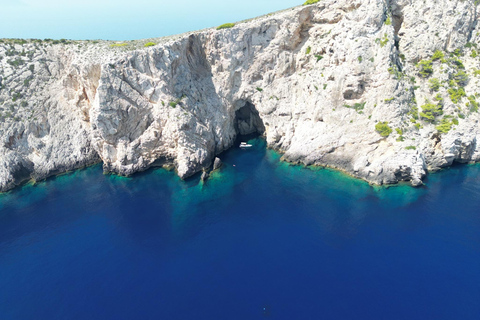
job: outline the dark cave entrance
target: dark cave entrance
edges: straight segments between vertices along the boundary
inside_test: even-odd
[[[265,131],[265,127],[259,113],[253,104],[247,101],[243,102],[240,102],[241,107],[235,112],[235,120],[234,124],[237,135],[237,139],[242,136],[258,136],[263,135]]]

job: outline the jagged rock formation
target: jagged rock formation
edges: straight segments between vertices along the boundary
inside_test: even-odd
[[[103,161],[105,171],[128,175],[155,166],[174,166],[183,179],[210,166],[216,155],[232,146],[237,135],[257,132],[266,136],[268,146],[284,153],[283,159],[296,163],[334,167],[375,184],[390,184],[405,180],[418,186],[427,172],[451,165],[454,161],[467,162],[480,160],[477,96],[479,92],[480,60],[476,50],[479,34],[477,6],[474,1],[444,0],[435,1],[381,0],[324,0],[314,5],[302,6],[242,23],[225,30],[213,29],[155,41],[162,43],[143,49],[143,41],[117,45],[110,42],[73,42],[53,44],[49,41],[24,41],[2,40],[0,50],[0,191],[8,190],[29,179],[42,179],[48,176]]]

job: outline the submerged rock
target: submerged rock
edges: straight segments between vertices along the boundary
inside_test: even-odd
[[[101,161],[104,165],[104,171],[127,175],[159,165],[174,166],[179,176],[185,178],[211,165],[215,156],[232,146],[238,134],[263,133],[269,147],[284,153],[283,160],[309,165],[323,165],[340,169],[375,184],[389,184],[407,180],[418,186],[427,172],[459,162],[475,162],[480,160],[478,98],[480,86],[477,80],[480,59],[476,47],[480,33],[475,3],[468,1],[382,1],[324,0],[313,5],[302,6],[237,24],[233,28],[220,30],[212,29],[156,40],[157,45],[145,49],[143,41],[124,43],[76,41],[56,44],[46,41],[25,41],[5,40],[0,46],[0,191],[4,191],[32,178],[36,180]]]

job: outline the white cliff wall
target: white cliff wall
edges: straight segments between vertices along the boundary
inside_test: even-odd
[[[437,1],[375,0],[359,1],[325,0],[313,5],[300,7],[238,24],[234,28],[221,30],[213,29],[161,41],[157,46],[130,51],[132,46],[113,48],[107,42],[58,44],[52,46],[30,41],[25,44],[0,43],[0,74],[2,86],[0,90],[0,190],[7,190],[31,178],[36,179],[103,161],[105,171],[128,175],[157,165],[174,165],[179,175],[184,178],[210,166],[215,155],[231,147],[237,134],[258,131],[264,134],[269,146],[284,153],[284,159],[295,163],[332,166],[376,184],[389,184],[405,180],[419,185],[426,172],[450,165],[455,161],[466,162],[480,160],[478,113],[476,107],[480,61],[475,45],[479,37],[477,6],[471,1],[441,0]],[[386,138],[377,132],[376,124],[386,122],[392,131]],[[422,60],[432,67],[427,72],[416,64]],[[438,79],[439,85],[437,92],[431,89],[431,79]],[[430,60],[437,50],[445,55],[440,59]],[[428,102],[436,108],[433,114],[424,109]]]

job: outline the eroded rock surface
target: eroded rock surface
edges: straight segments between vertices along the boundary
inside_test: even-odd
[[[314,5],[298,7],[238,24],[230,29],[219,30],[213,29],[155,41],[158,45],[144,48],[142,41],[127,43],[95,42],[3,41],[0,46],[0,191],[8,190],[31,178],[35,180],[102,161],[106,172],[128,175],[156,166],[175,166],[180,177],[185,178],[211,166],[216,155],[232,146],[238,134],[259,133],[265,135],[268,146],[284,153],[283,159],[296,163],[334,167],[375,184],[390,184],[408,180],[418,186],[427,172],[451,165],[454,161],[467,162],[480,160],[478,113],[480,58],[477,51],[479,32],[477,6],[474,1],[340,0],[324,0]]]

